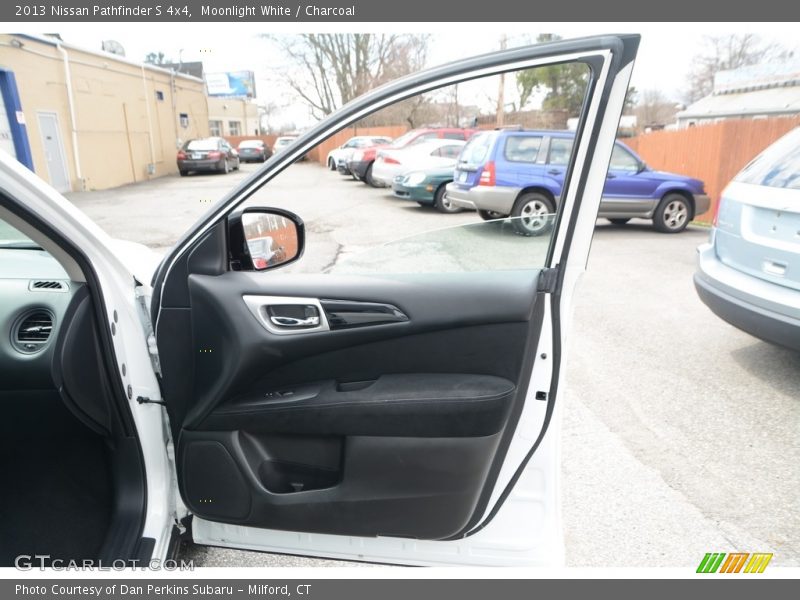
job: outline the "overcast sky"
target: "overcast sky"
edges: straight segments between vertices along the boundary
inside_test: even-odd
[[[703,36],[747,32],[757,34],[766,42],[776,42],[800,55],[800,45],[796,24],[714,24],[547,23],[507,24],[352,24],[328,26],[328,30],[345,28],[350,31],[382,31],[432,33],[429,51],[429,66],[498,49],[501,35],[507,34],[511,45],[518,45],[542,32],[556,33],[566,38],[610,32],[638,32],[643,36],[631,82],[638,90],[657,89],[676,101],[682,98],[693,56],[702,50]],[[57,30],[68,43],[98,50],[103,39],[120,41],[130,59],[142,60],[149,51],[162,51],[170,59],[188,61],[203,60],[206,72],[255,70],[259,100],[274,101],[273,94],[285,98],[286,91],[275,78],[275,69],[281,58],[260,35],[264,33],[322,31],[324,26],[305,24],[276,25],[265,23],[104,24],[66,24],[60,23],[25,30],[31,33]]]

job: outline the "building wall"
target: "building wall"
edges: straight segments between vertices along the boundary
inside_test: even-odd
[[[38,116],[42,111],[56,114],[72,190],[104,189],[178,172],[175,160],[176,149],[187,139],[208,136],[208,108],[203,81],[187,76],[172,76],[169,72],[125,60],[106,53],[92,53],[64,45],[68,57],[73,95],[75,122],[71,119],[63,56],[56,46],[23,36],[0,34],[0,65],[14,72],[26,121],[35,173],[50,182]],[[74,126],[78,152],[76,161],[72,130]],[[23,44],[21,48],[10,45],[14,37]],[[180,117],[181,112],[188,117],[182,125]]]
[[[209,122],[216,121],[222,125],[221,129],[217,134],[224,137],[233,136],[258,136],[260,131],[259,115],[257,105],[251,101],[243,99],[216,97],[208,97]],[[240,128],[238,134],[231,126],[231,121],[238,122]]]

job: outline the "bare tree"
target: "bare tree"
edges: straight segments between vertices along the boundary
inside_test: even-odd
[[[330,114],[341,106],[383,83],[422,68],[427,57],[428,35],[372,34],[301,34],[288,36],[265,36],[274,41],[288,58],[288,67],[282,70],[282,77],[295,92],[310,108],[315,118],[320,118]]]
[[[637,94],[637,101],[633,111],[637,118],[638,123],[643,127],[654,126],[661,126],[674,122],[678,109],[677,103],[668,99],[662,92],[656,89],[647,89],[642,92]]]
[[[714,77],[719,71],[738,68],[759,63],[772,58],[778,58],[785,54],[785,50],[775,43],[765,43],[757,35],[746,33],[721,36],[704,36],[703,51],[696,55],[693,60],[693,66],[688,75],[686,98],[687,102],[693,102],[712,93],[713,89]]]

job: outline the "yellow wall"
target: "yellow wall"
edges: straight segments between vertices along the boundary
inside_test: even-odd
[[[14,71],[26,120],[35,173],[49,181],[36,111],[56,112],[72,190],[104,189],[178,172],[175,160],[178,146],[187,139],[208,136],[208,106],[203,82],[187,76],[171,76],[169,72],[125,61],[106,53],[96,54],[65,46],[69,61],[73,92],[78,151],[82,177],[77,173],[63,57],[55,46],[26,37],[0,34],[0,66]],[[179,122],[179,113],[188,113],[189,123],[185,129]],[[22,48],[13,47],[9,42],[15,37],[23,44]],[[163,100],[156,99],[156,91],[163,93]],[[154,173],[147,172],[149,164],[154,164]]]
[[[208,119],[221,121],[223,125],[221,135],[226,136],[237,135],[230,130],[229,121],[239,121],[241,130],[240,136],[250,136],[257,135],[260,129],[258,108],[256,104],[247,100],[231,98],[208,97]]]

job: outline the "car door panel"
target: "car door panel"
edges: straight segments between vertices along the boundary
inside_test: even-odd
[[[154,281],[156,337],[164,374],[163,389],[175,440],[179,483],[184,503],[202,522],[227,523],[234,538],[205,535],[204,542],[246,547],[272,530],[339,535],[343,545],[375,536],[457,541],[486,527],[511,493],[546,432],[557,390],[562,338],[561,311],[570,305],[559,293],[571,287],[585,263],[592,230],[585,213],[597,213],[606,168],[638,38],[610,36],[502,53],[427,72],[410,81],[376,90],[369,100],[348,105],[333,121],[309,132],[280,158],[213,208],[167,257]],[[584,115],[576,133],[576,154],[565,170],[564,196],[543,272],[536,269],[494,272],[343,276],[244,272],[230,263],[224,218],[244,199],[331,133],[383,105],[442,85],[515,69],[573,60],[583,61],[591,69]],[[538,472],[548,491],[541,504],[550,508],[551,471]],[[391,555],[412,562],[416,546],[402,546]],[[309,330],[287,333],[270,330],[291,322]],[[356,319],[343,327],[330,327],[340,319]],[[496,546],[510,549],[516,542],[510,538]],[[285,308],[293,306],[309,309],[300,315]],[[567,257],[577,247],[576,262]],[[359,323],[354,314],[370,315]]]
[[[189,275],[188,282],[195,363],[191,406],[182,419],[178,450],[183,497],[195,515],[253,526],[352,535],[386,535],[437,540],[458,533],[471,517],[514,403],[536,297],[537,272],[492,272],[477,280],[468,274],[383,276],[271,275],[237,272]],[[262,325],[244,299],[264,297],[274,301],[314,297],[397,307],[407,320],[279,336]]]

